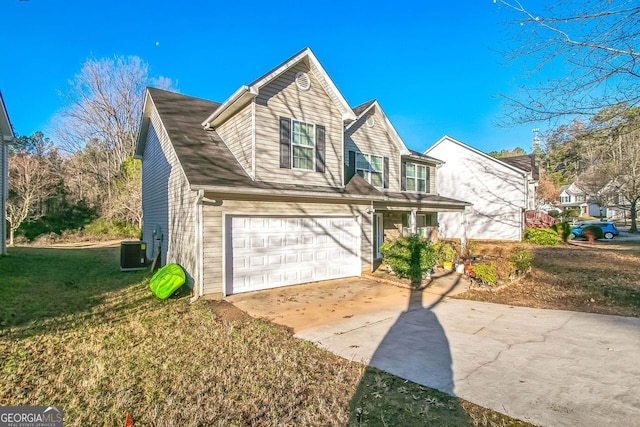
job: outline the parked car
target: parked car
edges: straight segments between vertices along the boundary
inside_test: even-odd
[[[613,222],[601,222],[595,221],[593,222],[584,222],[578,223],[571,228],[571,240],[582,236],[582,232],[584,227],[591,226],[598,226],[602,229],[605,239],[612,239],[620,234],[618,230]]]

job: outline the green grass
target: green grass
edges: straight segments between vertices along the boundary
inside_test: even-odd
[[[138,426],[281,425],[525,425],[497,413],[436,391],[338,357],[309,343],[293,338],[288,330],[254,319],[228,321],[216,316],[206,301],[189,304],[189,295],[176,296],[164,301],[156,300],[147,289],[149,272],[121,273],[118,267],[118,249],[65,249],[11,248],[9,256],[0,259],[0,405],[63,405],[66,426],[122,425],[126,412],[130,412]]]

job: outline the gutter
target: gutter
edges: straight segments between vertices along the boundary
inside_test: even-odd
[[[258,91],[254,88],[243,85],[229,98],[222,104],[203,122],[201,124],[205,129],[209,129],[213,127],[212,122],[217,118],[223,115],[226,111],[230,109],[236,104],[241,101],[243,101],[246,97],[250,98],[254,98],[258,95]]]
[[[197,283],[194,283],[194,295],[190,298],[190,303],[196,302],[204,293],[203,266],[204,262],[203,249],[203,213],[202,202],[204,199],[204,191],[199,189],[194,205],[196,217],[195,231],[196,256]]]

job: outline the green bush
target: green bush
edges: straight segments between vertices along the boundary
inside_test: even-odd
[[[566,242],[570,240],[571,232],[571,224],[568,222],[559,222],[554,224],[551,228],[561,237],[564,242]]]
[[[118,222],[101,219],[98,219],[86,225],[84,229],[85,234],[92,234],[112,237],[117,238],[123,237],[138,238],[140,237],[141,230],[138,228],[125,223]]]
[[[425,273],[429,271],[436,265],[437,259],[436,250],[427,240],[420,236],[414,235],[415,236],[403,237],[383,243],[380,248],[380,252],[382,253],[385,263],[391,267],[398,277],[409,278],[415,286],[420,283]]]
[[[473,272],[474,277],[484,284],[490,285],[494,285],[497,283],[498,279],[494,263],[479,263],[474,265]]]
[[[565,208],[565,209],[561,215],[565,218],[578,218],[580,215],[580,209],[578,208]]]
[[[449,243],[445,242],[439,242],[433,245],[435,252],[436,250],[437,261],[437,265],[442,266],[444,262],[452,262],[456,254],[455,250]]]
[[[581,237],[585,238],[590,241],[591,241],[604,238],[604,234],[601,227],[590,225],[592,226],[587,226],[582,229],[581,233]]]
[[[526,227],[524,233],[524,238],[526,242],[538,245],[558,245],[558,233],[550,228],[538,228]]]
[[[531,266],[531,262],[533,259],[533,255],[528,251],[525,248],[519,247],[514,249],[511,256],[509,260],[514,266],[517,272],[521,273],[521,274],[529,270]]]

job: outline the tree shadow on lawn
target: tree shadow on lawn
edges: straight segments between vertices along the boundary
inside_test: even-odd
[[[119,248],[40,248],[20,247],[10,249],[10,255],[0,259],[0,336],[9,336],[19,338],[41,334],[46,331],[72,329],[90,318],[102,315],[105,310],[114,310],[109,316],[117,316],[119,312],[138,309],[142,300],[148,298],[148,293],[134,292],[128,293],[125,300],[114,300],[111,307],[105,303],[110,294],[144,281],[151,274],[147,271],[121,272],[119,268]]]
[[[450,346],[444,330],[433,310],[459,282],[455,281],[454,285],[427,307],[423,307],[423,291],[412,287],[407,308],[398,318],[386,334],[370,360],[369,365],[350,403],[350,426],[373,425],[447,425],[471,425],[471,422],[455,396]],[[385,399],[390,393],[394,399]]]

